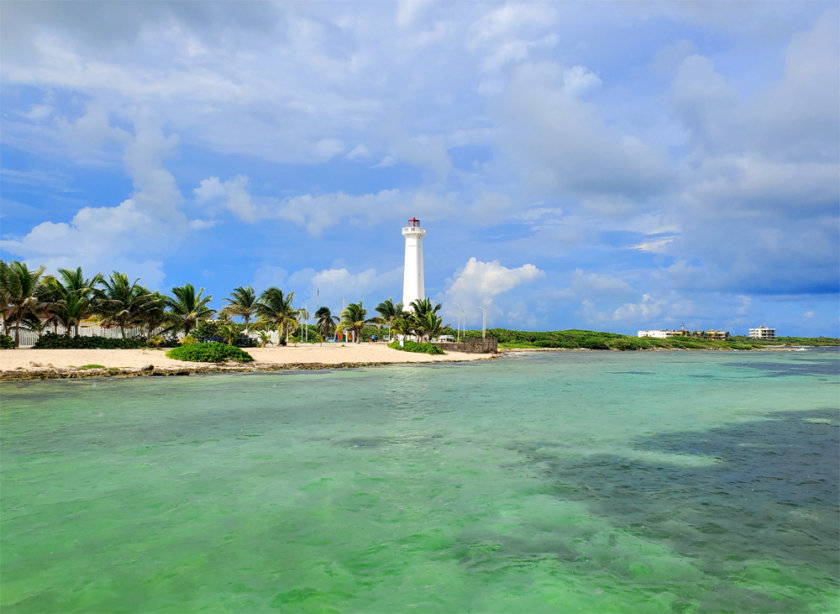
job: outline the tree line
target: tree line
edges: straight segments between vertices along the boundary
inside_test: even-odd
[[[118,327],[124,340],[128,330],[138,328],[148,342],[154,335],[183,333],[188,336],[200,323],[216,318],[224,338],[231,339],[241,334],[261,333],[264,342],[267,331],[277,331],[282,345],[311,317],[306,310],[293,306],[294,292],[285,293],[279,287],[270,287],[258,295],[251,286],[238,286],[224,299],[226,306],[217,312],[208,306],[213,297],[189,284],[173,287],[169,295],[150,290],[121,272],[115,271],[106,277],[98,273],[87,278],[81,269],[58,269],[58,275],[46,275],[44,266],[34,269],[19,261],[6,262],[0,259],[0,311],[3,317],[3,335],[14,331],[14,344],[19,346],[21,330],[43,331],[61,326],[66,336],[78,336],[81,323],[89,319],[101,325]],[[409,308],[387,299],[374,308],[378,315],[369,318],[361,301],[347,305],[336,317],[327,305],[319,307],[315,313],[315,331],[325,340],[338,332],[351,331],[355,341],[360,341],[364,326],[388,327],[389,333],[414,336],[426,340],[439,336],[443,322],[438,313],[442,305],[433,305],[429,299],[414,301]],[[232,318],[241,318],[242,322],[235,322]]]

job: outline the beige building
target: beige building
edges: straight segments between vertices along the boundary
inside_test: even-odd
[[[775,339],[775,329],[764,326],[762,326],[755,328],[749,328],[749,337],[757,339],[765,339],[770,340]]]

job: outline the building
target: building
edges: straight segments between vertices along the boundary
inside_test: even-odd
[[[411,303],[425,298],[424,285],[423,255],[422,240],[427,231],[420,226],[419,220],[414,217],[408,221],[408,226],[402,228],[402,234],[405,238],[404,278],[402,304],[406,310],[411,309]]]
[[[730,337],[730,333],[724,331],[712,330],[703,331],[701,330],[696,330],[692,332],[685,330],[638,330],[638,337],[664,338],[681,337],[696,337],[714,340],[728,340]]]
[[[775,329],[764,326],[760,326],[758,327],[749,329],[749,338],[770,340],[775,339],[776,335],[775,333]]]
[[[638,331],[638,337],[667,338],[685,336],[689,336],[691,333],[685,330],[676,330],[673,329],[669,330],[642,330]]]
[[[664,338],[667,338],[673,336],[674,331],[660,330],[638,330],[638,337]]]

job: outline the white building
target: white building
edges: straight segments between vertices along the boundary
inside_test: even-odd
[[[749,338],[770,340],[775,339],[775,329],[764,326],[762,326],[755,328],[749,328]]]
[[[403,296],[402,301],[405,310],[409,310],[412,302],[416,300],[421,300],[425,298],[424,283],[423,256],[422,240],[427,230],[419,226],[420,222],[415,218],[408,220],[408,226],[402,228],[402,234],[405,238],[405,250]]]
[[[638,337],[665,338],[669,338],[673,336],[675,331],[671,330],[638,330]]]

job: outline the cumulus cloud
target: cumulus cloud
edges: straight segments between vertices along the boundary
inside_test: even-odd
[[[427,219],[445,217],[452,213],[455,202],[451,195],[440,196],[423,192],[404,193],[399,190],[385,190],[370,194],[353,195],[342,192],[322,194],[303,194],[282,199],[271,197],[256,197],[250,193],[248,177],[240,175],[224,181],[214,176],[201,181],[193,191],[197,202],[205,206],[205,212],[215,216],[226,210],[242,221],[251,224],[265,220],[282,220],[305,227],[310,235],[319,238],[325,229],[342,224],[350,224],[356,227],[370,227],[385,219],[400,220],[415,216]]]
[[[198,187],[194,189],[194,195],[199,203],[212,205],[220,203],[223,208],[231,212],[240,220],[247,223],[254,223],[261,219],[266,217],[266,212],[258,207],[252,202],[248,187],[249,179],[243,175],[238,175],[222,183],[216,176],[203,180]]]
[[[481,307],[489,308],[494,305],[494,298],[524,284],[543,276],[544,272],[532,264],[525,264],[516,268],[509,268],[502,265],[497,261],[484,262],[471,257],[463,268],[457,271],[446,292],[447,307],[457,306],[467,311],[474,311]],[[497,307],[496,311],[501,312]]]
[[[135,126],[135,135],[126,147],[124,154],[126,168],[133,179],[134,189],[132,196],[114,207],[81,207],[69,222],[40,222],[24,236],[0,241],[0,248],[21,258],[47,266],[52,271],[60,267],[82,266],[87,270],[108,271],[120,266],[128,274],[142,274],[143,282],[156,287],[163,281],[163,267],[160,258],[148,258],[149,253],[165,253],[180,240],[189,227],[189,219],[178,209],[183,199],[173,177],[162,165],[163,158],[170,154],[177,141],[172,137],[163,135],[160,129],[141,118]]]

